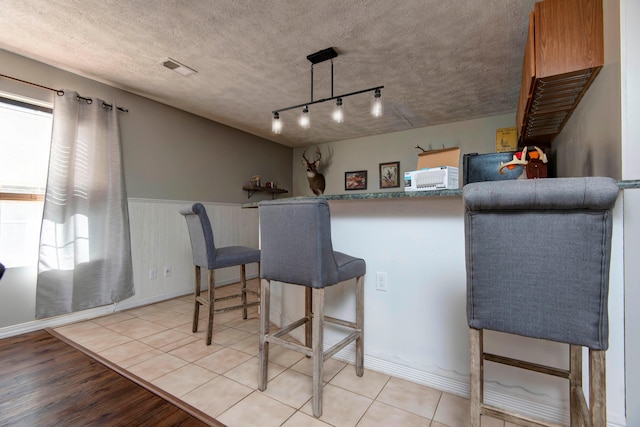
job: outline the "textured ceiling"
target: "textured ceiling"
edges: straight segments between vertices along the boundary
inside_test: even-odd
[[[534,0],[272,0],[268,1],[246,0],[1,0],[0,48],[106,83],[291,147],[342,140],[513,112],[516,108],[529,12],[533,9]],[[281,135],[271,134],[271,111],[310,101],[310,63],[305,56],[332,46],[340,54],[334,61],[334,95],[383,85],[384,117],[375,119],[370,116],[370,92],[344,99],[345,123],[336,125],[330,118],[333,101],[311,106],[311,129],[303,130],[297,124],[298,110],[280,113],[284,127]],[[330,61],[314,66],[314,99],[330,97]],[[195,75],[184,77],[160,65],[168,56],[198,71]]]

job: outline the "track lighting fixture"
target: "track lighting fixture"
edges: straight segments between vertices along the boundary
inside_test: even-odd
[[[381,93],[379,89],[375,89],[375,90],[372,107],[372,115],[375,117],[381,117],[383,112],[381,98]]]
[[[275,134],[281,134],[282,130],[282,123],[280,119],[278,111],[273,114],[272,123],[272,132]]]
[[[289,107],[273,110],[272,127],[272,132],[279,135],[282,131],[282,122],[278,113],[303,107],[302,114],[299,119],[300,126],[306,129],[310,127],[310,119],[309,106],[331,100],[336,100],[336,107],[332,114],[333,120],[338,123],[344,123],[343,98],[368,92],[374,92],[374,100],[372,106],[372,115],[379,118],[383,113],[381,97],[381,90],[385,86],[379,86],[335,96],[334,95],[333,60],[339,54],[332,48],[328,48],[307,56],[307,58],[311,63],[311,97],[310,102],[303,103]],[[314,100],[313,95],[313,80],[314,65],[327,60],[331,60],[331,97],[322,99]]]
[[[302,110],[302,114],[299,120],[299,123],[302,128],[307,129],[310,127],[310,120],[308,107],[305,105],[304,109]]]
[[[332,115],[333,116],[333,120],[338,123],[343,123],[344,119],[343,108],[342,103],[343,105],[342,98],[337,98],[336,107]]]

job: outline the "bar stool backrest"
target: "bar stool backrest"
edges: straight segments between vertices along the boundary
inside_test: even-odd
[[[335,259],[331,239],[330,210],[326,200],[318,199],[305,199],[289,201],[264,201],[259,203],[261,243],[261,278],[319,288],[336,284],[338,280],[338,266]]]
[[[484,182],[469,184],[464,187],[466,263],[467,275],[467,316],[469,326],[476,329],[487,329],[584,346],[597,350],[606,350],[608,346],[608,298],[612,227],[612,212],[619,190],[614,179],[599,177],[588,177]]]
[[[194,265],[207,269],[216,269],[216,251],[213,232],[205,207],[200,203],[195,203],[191,205],[186,205],[181,208],[180,212],[185,218],[190,237],[191,242]]]

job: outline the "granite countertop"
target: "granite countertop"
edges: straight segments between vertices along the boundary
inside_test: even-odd
[[[463,191],[460,187],[459,189],[452,189],[428,191],[417,191],[409,192],[401,191],[389,192],[353,193],[329,195],[292,197],[291,199],[297,199],[316,198],[328,200],[355,200],[378,199],[418,198],[439,197],[451,197],[462,196]],[[617,183],[619,188],[623,190],[640,188],[640,180],[621,180]],[[259,202],[250,202],[242,205],[242,208],[256,208]],[[279,200],[285,200],[283,198]]]

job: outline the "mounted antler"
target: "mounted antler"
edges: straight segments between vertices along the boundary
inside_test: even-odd
[[[307,159],[306,155],[307,147],[301,156],[303,157],[302,164],[306,167],[307,173],[307,177],[309,184],[310,188],[314,194],[319,195],[323,194],[325,187],[325,179],[323,175],[318,172],[318,167],[320,162],[321,156],[321,152],[319,148],[316,149],[316,156],[312,162]]]

